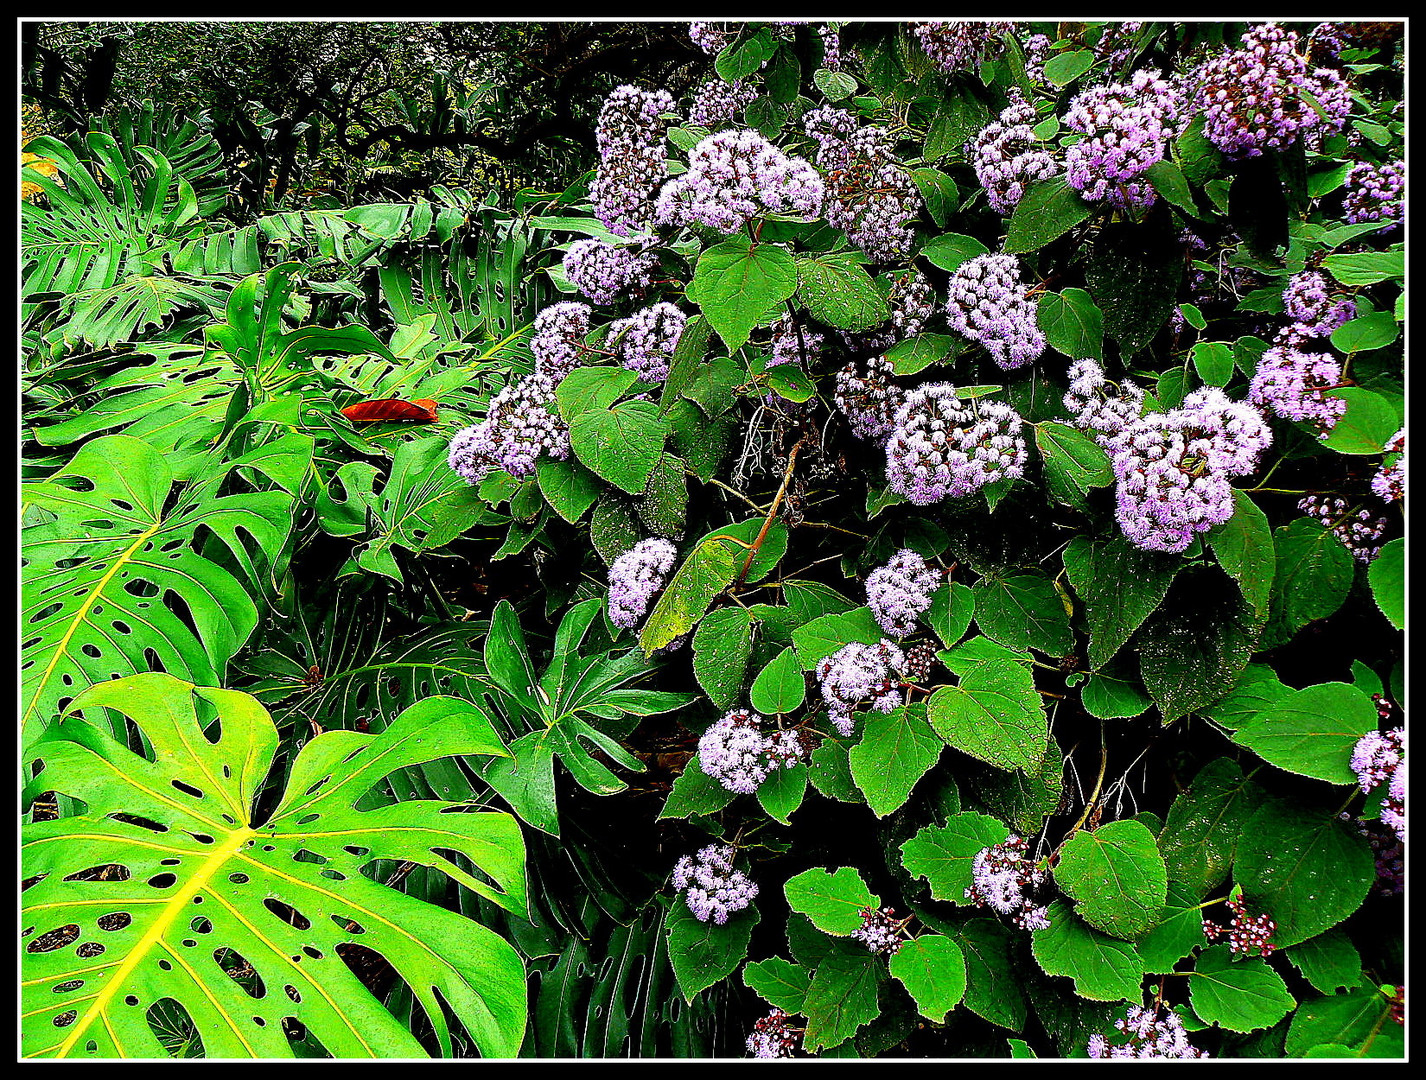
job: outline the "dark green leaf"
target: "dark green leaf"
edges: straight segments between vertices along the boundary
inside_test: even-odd
[[[1061,176],[1036,183],[1027,190],[1015,208],[1007,228],[1007,235],[1001,251],[1007,254],[1023,254],[1042,248],[1090,216],[1094,210]]]

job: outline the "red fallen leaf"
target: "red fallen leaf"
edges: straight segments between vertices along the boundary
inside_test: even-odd
[[[394,397],[386,399],[380,399],[359,402],[341,409],[342,414],[352,421],[404,421],[427,422],[437,421],[437,401],[430,399],[419,399],[415,401],[407,401]]]

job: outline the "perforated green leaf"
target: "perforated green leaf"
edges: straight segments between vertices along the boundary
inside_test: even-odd
[[[425,1056],[415,1036],[365,987],[343,960],[358,946],[381,955],[409,987],[447,1056],[452,1052],[446,1004],[485,1056],[512,1056],[521,1044],[526,1012],[523,962],[511,946],[478,923],[408,896],[363,873],[375,860],[402,860],[437,869],[472,891],[513,912],[525,912],[524,847],[517,822],[504,812],[469,813],[450,803],[405,801],[372,806],[372,789],[394,770],[454,754],[504,755],[500,740],[478,712],[457,699],[432,697],[408,709],[379,736],[332,730],[310,740],[294,760],[282,801],[265,821],[255,817],[255,799],[273,763],[279,735],[266,711],[248,694],[193,686],[165,674],[149,673],[92,687],[28,755],[42,768],[26,795],[49,790],[83,801],[86,813],[25,826],[24,874],[40,879],[25,892],[25,1056],[80,1057],[163,1057],[145,1014],[165,998],[187,1011],[209,1057],[291,1057],[283,1021],[295,1017],[333,1056]],[[152,749],[151,759],[132,752],[108,731],[105,708],[128,717]],[[472,861],[478,874],[464,868],[452,856]]]

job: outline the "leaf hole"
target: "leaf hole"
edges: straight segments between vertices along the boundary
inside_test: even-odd
[[[183,1005],[171,998],[161,998],[148,1008],[144,1016],[149,1028],[171,1058],[196,1058],[205,1056],[205,1048],[196,1025]]]
[[[107,947],[101,943],[97,942],[82,942],[76,947],[75,952],[76,956],[83,959],[90,959],[101,955],[107,951]]]
[[[190,922],[190,929],[196,933],[205,934],[210,933],[213,928],[212,921],[203,916],[195,916]]]
[[[76,979],[63,982],[52,987],[52,992],[59,994],[68,993],[80,988],[85,985],[85,981],[81,979]]]
[[[97,920],[98,929],[109,932],[120,930],[130,925],[132,921],[132,917],[129,913],[122,911],[108,913]]]
[[[216,963],[244,992],[254,999],[259,999],[265,996],[265,985],[261,977],[251,963],[237,951],[230,948],[225,947],[214,950],[213,957]]]
[[[62,1028],[71,1025],[77,1018],[77,1010],[68,1010],[54,1017],[52,1021],[55,1027]]]
[[[284,922],[300,930],[308,930],[311,925],[310,921],[300,912],[291,906],[273,898],[265,898],[262,903],[269,911]]]
[[[240,872],[234,872],[229,875],[228,880],[235,884],[245,884],[250,880],[247,874]]]
[[[120,864],[110,863],[87,868],[65,877],[63,881],[126,881],[130,879],[131,874],[128,868]]]
[[[164,872],[153,876],[146,882],[150,887],[161,890],[171,887],[177,880],[176,875],[168,872]]]
[[[201,790],[183,782],[177,779],[173,779],[170,784],[176,789],[194,798],[203,798],[204,794]]]
[[[134,815],[123,812],[114,812],[107,815],[110,819],[158,833],[168,832],[168,826]]]
[[[79,938],[80,928],[77,923],[72,923],[44,933],[29,942],[26,947],[26,951],[33,954],[53,951],[66,946]]]

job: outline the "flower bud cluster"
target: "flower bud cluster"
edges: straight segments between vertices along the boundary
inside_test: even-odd
[[[771,1059],[792,1057],[800,1040],[800,1033],[789,1026],[790,1015],[777,1008],[773,1008],[766,1017],[760,1018],[754,1022],[752,1033],[746,1038],[747,1051],[755,1058]]]
[[[1387,443],[1383,451],[1385,455],[1396,455],[1390,462],[1384,456],[1383,463],[1371,482],[1371,490],[1379,497],[1389,502],[1404,499],[1404,474],[1405,466],[1404,443],[1404,429],[1400,429]]]
[[[1343,200],[1344,220],[1349,223],[1383,222],[1380,233],[1390,233],[1403,221],[1404,162],[1394,161],[1381,166],[1368,162],[1357,162],[1347,173],[1345,184],[1347,189]]]
[[[585,339],[591,330],[592,307],[578,301],[564,301],[545,307],[536,316],[530,345],[536,364],[536,370],[548,374],[556,386],[575,367],[583,363],[589,351],[585,344]]]
[[[895,418],[895,426],[886,444],[888,488],[920,506],[970,494],[993,481],[1021,477],[1028,456],[1020,416],[1004,403],[979,400],[961,401],[952,385],[926,384],[908,393]]]
[[[657,260],[653,253],[641,247],[616,246],[595,238],[587,238],[572,243],[563,260],[563,274],[582,294],[595,304],[611,304],[623,293],[632,289],[641,293],[650,282]]]
[[[670,302],[660,301],[610,325],[610,338],[614,344],[615,354],[622,366],[637,373],[644,382],[662,382],[668,375],[672,358],[687,321],[687,315]]]
[[[645,92],[628,84],[615,89],[604,102],[597,122],[596,139],[600,160],[590,191],[594,214],[613,234],[628,236],[648,227],[653,211],[653,191],[666,174],[662,141],[665,124],[660,115],[673,109],[673,99],[667,91]]]
[[[928,642],[919,642],[904,649],[905,663],[904,673],[907,679],[914,683],[922,683],[929,675],[936,659],[936,648]]]
[[[1098,86],[1082,92],[1073,101],[1064,118],[1065,126],[1086,136],[1065,151],[1066,181],[1086,199],[1124,210],[1150,207],[1158,196],[1143,174],[1155,163],[1165,158],[1170,140],[1177,134],[1178,122],[1185,111],[1182,97],[1167,81],[1141,69],[1126,83]]]
[[[727,789],[742,794],[753,794],[771,772],[779,767],[790,768],[806,757],[806,748],[797,730],[781,730],[765,733],[761,726],[762,716],[745,709],[732,709],[706,730],[698,743],[698,757],[702,770]]]
[[[1248,400],[1282,418],[1312,424],[1321,440],[1326,438],[1348,407],[1345,398],[1327,396],[1326,391],[1342,386],[1342,366],[1330,353],[1312,352],[1303,348],[1305,338],[1293,325],[1279,331],[1272,346],[1260,357],[1250,384]]]
[[[983,254],[962,263],[950,278],[946,311],[947,321],[951,328],[968,339],[982,344],[1001,368],[1011,370],[1034,361],[1046,348],[1046,339],[1037,324],[1036,305],[1027,298],[1024,286],[1020,283],[1018,264],[1014,256],[1003,254]]]
[[[886,634],[904,637],[914,631],[918,617],[929,608],[933,593],[942,580],[942,574],[915,551],[903,548],[868,575],[866,584],[868,604],[877,622]]]
[[[696,223],[726,233],[734,232],[750,219],[768,212],[816,215],[822,207],[825,185],[814,167],[806,161],[786,155],[753,130],[735,129],[716,133],[701,140],[690,153],[688,171],[666,182],[657,197],[655,208],[657,224],[674,226]]]
[[[1350,502],[1339,495],[1311,494],[1297,502],[1298,510],[1320,522],[1333,533],[1358,561],[1369,564],[1379,554],[1383,537],[1390,523],[1387,518],[1374,515],[1365,508],[1352,514]]]
[[[767,367],[801,363],[804,350],[809,361],[817,356],[825,340],[824,335],[804,324],[795,324],[791,314],[784,314],[772,324],[769,355],[766,362]]]
[[[861,942],[872,952],[878,954],[893,954],[908,940],[901,936],[902,922],[894,918],[894,908],[887,907],[882,909],[864,908],[860,910],[862,924],[850,934],[853,939]]]
[[[1180,408],[1146,415],[1124,427],[1108,448],[1116,478],[1117,518],[1126,537],[1140,549],[1176,553],[1185,550],[1195,535],[1231,518],[1234,507],[1230,477],[1252,472],[1262,451],[1271,444],[1271,432],[1260,413],[1249,405],[1232,401],[1218,388],[1206,387],[1189,394]]]
[[[1037,896],[1047,882],[1047,873],[1028,858],[1028,844],[1020,837],[1012,833],[1004,842],[982,849],[974,858],[972,867],[973,883],[965,892],[965,897],[977,906],[987,906],[998,913],[1011,916],[1013,922],[1024,930],[1048,929],[1047,907],[1036,903]]]
[[[1070,386],[1063,399],[1064,407],[1070,412],[1072,424],[1087,433],[1102,447],[1108,450],[1116,444],[1119,434],[1141,416],[1145,398],[1144,391],[1127,379],[1117,384],[1110,382],[1096,360],[1087,358],[1073,362],[1068,371]]]
[[[743,873],[733,868],[733,861],[736,851],[732,846],[714,843],[702,848],[692,857],[686,855],[680,858],[673,871],[673,883],[676,891],[685,891],[685,903],[699,921],[725,924],[731,915],[748,906],[758,894],[758,886]]]
[[[1336,101],[1341,99],[1336,73],[1324,68],[1309,72],[1306,60],[1297,51],[1298,33],[1267,22],[1251,27],[1242,37],[1242,47],[1208,61],[1196,72],[1195,110],[1205,115],[1204,135],[1229,158],[1260,156],[1266,149],[1283,149],[1297,141],[1299,135],[1320,127],[1319,135],[1340,130],[1346,113],[1322,118],[1310,105],[1302,92]]]
[[[1120,1045],[1111,1044],[1105,1034],[1097,1032],[1090,1036],[1087,1048],[1090,1059],[1187,1059],[1208,1057],[1207,1052],[1194,1047],[1188,1041],[1182,1020],[1176,1012],[1166,1006],[1141,1007],[1132,1005],[1127,1008],[1126,1017],[1115,1021],[1114,1025],[1118,1032],[1128,1036],[1128,1041]],[[1166,1014],[1160,1019],[1159,1010]]]
[[[936,298],[931,284],[920,271],[913,267],[887,276],[891,283],[888,299],[890,317],[888,321],[869,331],[842,334],[843,339],[849,348],[856,351],[883,350],[920,333],[936,311]]]
[[[1337,816],[1343,822],[1356,825],[1358,834],[1366,839],[1373,853],[1375,863],[1376,879],[1372,887],[1373,894],[1385,898],[1402,894],[1404,890],[1404,845],[1393,829],[1379,821],[1361,821],[1353,818],[1349,812],[1344,811]]]
[[[1032,126],[1036,121],[1035,109],[1024,100],[1017,88],[1011,88],[1009,105],[1000,113],[998,119],[980,131],[970,148],[977,178],[986,192],[991,210],[1003,216],[1011,214],[1030,184],[1054,177],[1060,168],[1048,148],[1034,136]]]
[[[915,23],[913,29],[926,53],[944,73],[950,74],[964,70],[975,72],[982,60],[999,53],[1003,48],[1003,36],[1013,30],[1013,23],[1004,21],[976,22],[957,20]]]
[[[713,129],[732,121],[737,114],[753,102],[758,94],[757,88],[740,80],[726,82],[720,77],[714,76],[699,86],[689,107],[688,124]]]
[[[624,629],[632,629],[642,618],[652,599],[663,587],[676,559],[677,549],[668,539],[650,538],[642,541],[614,560],[609,569],[609,590],[608,613],[611,622]]]
[[[1276,928],[1276,922],[1265,914],[1253,916],[1248,914],[1245,902],[1239,897],[1230,897],[1225,903],[1235,915],[1226,927],[1207,919],[1203,921],[1205,935],[1211,940],[1226,937],[1231,952],[1240,955],[1251,955],[1256,949],[1263,958],[1271,955],[1277,947],[1270,939]]]
[[[834,403],[847,419],[853,433],[858,439],[883,440],[894,430],[896,414],[905,399],[905,391],[891,381],[894,373],[892,364],[883,357],[872,357],[865,362],[865,375],[858,375],[856,362],[851,362],[837,372],[833,397]]]
[[[1403,842],[1405,838],[1404,801],[1405,772],[1404,745],[1404,728],[1395,728],[1385,732],[1369,732],[1360,739],[1355,746],[1349,763],[1363,792],[1370,792],[1382,784],[1387,783],[1387,792],[1381,808],[1380,817],[1382,823],[1392,828]]]
[[[857,127],[854,116],[844,110],[828,106],[809,112],[804,119],[804,130],[820,144],[815,162],[827,175],[827,195],[823,209],[828,224],[844,231],[851,242],[876,262],[892,262],[910,254],[914,234],[907,222],[918,213],[922,200],[914,181],[895,156],[895,140],[884,127]]]
[[[1326,277],[1318,271],[1307,270],[1293,276],[1282,293],[1284,312],[1306,334],[1317,337],[1328,337],[1334,330],[1356,315],[1356,302],[1349,298],[1336,300],[1330,295]]]
[[[544,454],[555,459],[564,459],[570,452],[569,430],[555,408],[555,389],[558,379],[548,372],[538,369],[505,387],[491,399],[485,420],[456,433],[449,444],[448,463],[468,484],[477,484],[491,472],[502,469],[517,478],[533,475],[537,458]]]
[[[817,663],[816,669],[822,696],[829,709],[829,717],[839,732],[849,738],[853,729],[852,712],[860,703],[867,702],[867,707],[887,714],[897,706],[900,679],[893,677],[904,667],[905,659],[902,650],[884,638],[877,646],[853,641]]]

